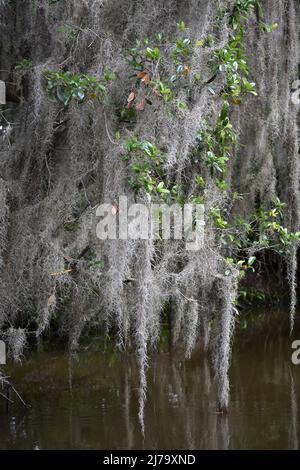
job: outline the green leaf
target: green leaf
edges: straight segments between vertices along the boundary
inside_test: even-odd
[[[256,257],[254,256],[250,256],[252,257],[249,257],[248,261],[248,265],[251,266],[253,265],[256,260]]]
[[[177,27],[181,32],[185,32],[187,29],[187,27],[184,21],[180,21],[182,22],[177,23]]]
[[[117,77],[115,73],[116,72],[110,71],[106,71],[104,75],[105,80],[108,81],[115,81]]]
[[[70,97],[70,96],[65,93],[65,90],[63,86],[58,86],[56,90],[56,95],[58,100],[66,106],[68,104]]]

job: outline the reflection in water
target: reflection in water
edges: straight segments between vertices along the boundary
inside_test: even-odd
[[[298,441],[298,430],[297,419],[298,411],[297,398],[295,384],[292,370],[290,370],[291,388],[290,397],[291,395],[291,419],[290,444],[290,448],[296,450],[299,448]]]
[[[299,448],[298,427],[299,411],[298,402],[300,379],[297,368],[290,363],[290,340],[284,337],[271,339],[263,335],[251,343],[235,345],[230,375],[231,381],[231,406],[228,414],[216,414],[216,400],[211,369],[208,360],[196,354],[189,362],[169,354],[158,354],[151,359],[151,367],[148,374],[148,390],[145,414],[145,439],[141,434],[138,419],[138,376],[134,357],[113,354],[81,353],[78,359],[70,359],[63,352],[51,353],[36,352],[22,366],[7,366],[6,372],[13,377],[16,385],[24,398],[32,407],[26,408],[16,401],[7,411],[5,402],[0,401],[0,449],[64,448],[83,449],[140,449],[196,449]]]

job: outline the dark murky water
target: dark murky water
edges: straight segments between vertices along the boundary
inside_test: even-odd
[[[212,383],[212,373],[207,360],[197,355],[186,362],[168,354],[160,354],[152,359],[149,374],[148,398],[145,415],[146,433],[144,441],[141,435],[137,417],[137,396],[138,380],[134,359],[116,354],[82,353],[70,369],[67,356],[62,352],[35,353],[21,366],[6,366],[5,371],[14,377],[14,383],[23,397],[31,406],[25,409],[17,400],[7,411],[5,402],[0,398],[0,449],[32,449],[36,447],[43,449],[191,449],[282,449],[299,448],[300,365],[295,367],[291,362],[291,339],[277,332],[272,337],[260,330],[253,340],[248,341],[246,333],[235,346],[231,370],[231,406],[227,416],[215,414],[215,396]]]

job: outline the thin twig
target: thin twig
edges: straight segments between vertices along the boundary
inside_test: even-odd
[[[0,391],[0,396],[1,396],[5,399],[11,403],[14,403],[11,399],[2,393]]]
[[[104,111],[104,115],[105,127],[109,141],[114,145],[119,145],[118,142],[116,142],[111,138],[110,133],[108,127],[107,119],[106,114]]]
[[[25,407],[27,407],[30,405],[27,405],[21,396],[12,384],[10,384],[10,386],[20,400]]]
[[[5,385],[8,387],[10,387],[14,392],[25,407],[29,407],[29,405],[27,405],[21,396],[16,389],[11,383],[8,379],[9,379],[9,376],[6,376],[0,375],[0,384],[2,381],[2,386]],[[8,397],[0,392],[0,395],[4,398],[12,403],[14,402]]]

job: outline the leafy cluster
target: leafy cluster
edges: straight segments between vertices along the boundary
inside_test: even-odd
[[[18,71],[25,71],[31,68],[32,68],[33,64],[31,59],[24,58],[15,66],[15,70]]]
[[[178,100],[177,90],[188,86],[189,79],[195,82],[199,81],[200,76],[192,70],[191,59],[195,48],[200,46],[199,41],[194,42],[187,34],[188,29],[183,21],[176,25],[179,31],[179,37],[171,39],[160,33],[156,34],[155,38],[152,40],[148,38],[136,41],[135,46],[127,50],[127,56],[128,62],[133,71],[136,82],[133,88],[137,104],[136,107],[137,111],[143,110],[147,104],[151,104],[152,100],[156,98],[161,99],[167,103],[174,103],[180,110],[184,110],[188,108],[187,101]]]
[[[251,13],[256,9],[257,13],[260,18],[263,18],[264,12],[260,0],[236,0],[234,7],[231,13],[229,23],[233,30],[240,29]],[[278,24],[276,23],[267,24],[260,20],[260,26],[264,32],[271,32],[278,28]]]
[[[265,302],[267,298],[267,296],[263,291],[256,289],[249,289],[243,288],[238,291],[238,298],[237,302],[238,306],[241,303],[250,304],[260,302]]]
[[[47,82],[47,89],[50,95],[58,101],[66,106],[74,99],[80,103],[81,103],[87,100],[97,100],[101,102],[103,101],[106,95],[106,82],[110,81],[115,79],[115,74],[109,72],[105,74],[104,79],[100,79],[94,76],[88,75],[71,74],[70,72],[65,72],[47,71],[45,75]]]
[[[226,46],[217,50],[215,53],[215,57],[217,62],[218,71],[224,73],[226,77],[226,84],[222,91],[222,95],[224,98],[232,100],[236,104],[240,104],[242,95],[249,93],[257,97],[256,84],[248,79],[249,73],[249,69],[244,48],[244,31],[241,29],[238,35],[233,36],[229,41]]]
[[[241,218],[237,219],[231,224],[226,223],[226,230],[222,230],[221,241],[224,247],[229,249],[230,252],[234,257],[227,258],[227,268],[225,274],[231,273],[229,267],[233,265],[238,268],[243,276],[248,269],[254,270],[253,265],[256,259],[252,254],[247,261],[247,255],[250,253],[257,253],[262,250],[268,249],[280,254],[285,254],[289,253],[295,243],[300,243],[300,232],[290,232],[287,228],[283,226],[283,212],[285,204],[280,201],[278,197],[275,196],[269,209],[263,206],[259,207],[256,212],[247,219]]]
[[[207,126],[198,133],[197,140],[197,152],[201,155],[205,150],[205,158],[204,162],[211,172],[211,176],[225,176],[227,171],[227,163],[230,157],[230,151],[237,142],[238,139],[237,134],[230,120],[229,115],[230,108],[229,103],[225,101],[216,123],[215,129],[213,129]]]
[[[245,35],[244,22],[256,7],[262,18],[263,14],[259,0],[236,0],[229,22],[232,29],[232,33],[227,44],[214,52],[215,68],[216,76],[223,73],[225,80],[225,84],[222,89],[220,95],[224,102],[214,129],[204,123],[197,137],[197,154],[201,156],[204,152],[204,162],[210,171],[210,175],[219,189],[226,192],[230,186],[225,179],[231,154],[238,141],[237,133],[230,120],[231,104],[237,105],[241,103],[244,96],[249,95],[257,96],[255,83],[249,80],[249,67],[244,45],[245,41]],[[253,271],[256,258],[253,254],[260,250],[268,248],[280,253],[288,253],[294,243],[300,242],[300,233],[291,233],[282,223],[284,205],[278,198],[274,198],[271,208],[260,207],[253,216],[246,220],[241,219],[231,224],[221,207],[214,207],[210,210],[209,217],[219,234],[219,240],[224,249],[228,253],[225,270],[225,274],[230,275],[232,267],[239,270],[242,277],[248,269]],[[270,32],[277,28],[277,24],[268,25],[261,23],[262,29],[266,32]],[[203,190],[206,182],[202,176],[198,175],[199,188]],[[243,197],[237,193],[231,193],[232,201]]]
[[[249,15],[253,12],[256,7],[261,15],[263,15],[263,12],[260,0],[236,0],[230,17],[229,24],[233,30],[240,29],[244,21],[248,19]]]
[[[169,186],[167,183],[167,179],[164,170],[165,155],[153,144],[148,141],[140,141],[137,137],[133,137],[126,142],[126,147],[127,153],[123,156],[123,160],[129,162],[132,175],[128,179],[131,188],[136,195],[143,190],[153,198],[156,199],[161,199],[169,201],[171,197],[177,194],[177,187],[174,185]]]

